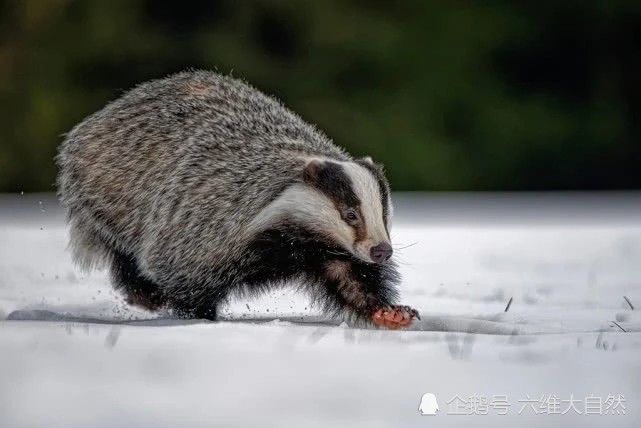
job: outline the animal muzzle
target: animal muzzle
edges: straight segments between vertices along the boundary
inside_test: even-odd
[[[370,250],[370,257],[374,263],[381,263],[388,260],[392,256],[393,250],[390,244],[384,242],[374,246]]]

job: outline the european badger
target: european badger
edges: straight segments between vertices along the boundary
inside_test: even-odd
[[[109,266],[114,287],[125,294],[128,302],[153,310],[166,306],[182,316],[215,319],[218,305],[233,293],[258,293],[287,281],[301,284],[324,310],[392,328],[408,325],[419,313],[406,306],[396,306],[399,277],[391,257],[390,232],[392,211],[389,188],[381,167],[366,159],[354,159],[313,127],[275,100],[243,82],[211,72],[192,71],[141,84],[80,123],[68,133],[57,155],[59,196],[67,212],[74,260],[85,268]]]

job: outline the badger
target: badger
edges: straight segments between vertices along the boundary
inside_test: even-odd
[[[354,158],[274,98],[237,79],[208,71],[187,71],[139,85],[76,125],[65,137],[57,156],[59,198],[66,212],[74,261],[84,269],[108,268],[113,287],[123,293],[128,303],[153,311],[165,308],[179,316],[215,320],[221,303],[233,296],[253,295],[287,284],[295,284],[306,291],[315,304],[328,314],[388,328],[405,327],[418,317],[417,310],[397,304],[399,277],[390,238],[392,211],[390,188],[381,166],[366,158]]]

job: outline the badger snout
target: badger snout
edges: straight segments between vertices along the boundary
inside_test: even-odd
[[[376,263],[381,263],[388,260],[392,256],[393,250],[390,244],[384,242],[374,246],[370,250],[370,258]]]

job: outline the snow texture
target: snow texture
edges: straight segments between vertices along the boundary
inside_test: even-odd
[[[326,319],[301,296],[285,288],[255,301],[233,301],[224,309],[222,322],[178,320],[128,307],[110,287],[104,272],[84,273],[73,268],[66,247],[67,236],[63,215],[51,195],[0,196],[0,427],[201,427],[222,426],[309,427],[346,426],[382,427],[474,424],[480,426],[641,426],[641,246],[641,194],[600,195],[395,195],[396,215],[392,236],[401,265],[403,302],[417,308],[423,317],[408,330],[398,331],[353,328],[339,320]],[[529,407],[517,414],[526,401],[552,395],[565,399],[624,395],[626,414],[612,415],[582,414],[537,414]],[[507,416],[490,409],[487,415],[455,415],[446,402],[455,397],[491,397],[505,395],[510,405]],[[435,394],[440,410],[436,416],[421,416],[418,408],[424,393]]]

